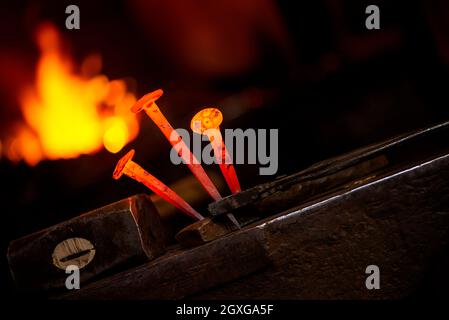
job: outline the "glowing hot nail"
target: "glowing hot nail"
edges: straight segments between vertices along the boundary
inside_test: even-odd
[[[114,179],[119,179],[124,174],[133,179],[145,185],[155,193],[174,206],[188,215],[199,220],[205,219],[205,218],[194,209],[183,199],[166,185],[146,171],[136,163],[132,161],[135,151],[131,150],[123,157],[119,161],[114,171],[113,176]]]
[[[157,99],[162,96],[163,91],[160,89],[147,94],[137,101],[135,105],[131,108],[132,112],[137,113],[144,109],[147,114],[159,128],[175,149],[181,156],[188,167],[210,196],[216,201],[222,198],[218,190],[208,176],[196,158],[184,142],[177,132],[176,132],[162,113],[156,103]]]
[[[193,118],[191,122],[191,128],[194,132],[207,135],[212,145],[215,156],[226,181],[233,194],[241,191],[241,187],[230,156],[223,141],[219,126],[223,119],[222,113],[217,108],[206,108],[197,113]]]

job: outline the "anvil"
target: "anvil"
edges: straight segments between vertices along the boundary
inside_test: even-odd
[[[243,226],[253,223],[273,214],[287,210],[342,188],[351,188],[366,181],[372,180],[387,172],[391,172],[402,166],[431,157],[446,150],[448,146],[446,139],[449,124],[446,122],[441,124],[406,134],[323,161],[297,173],[279,178],[273,181],[255,186],[224,198],[209,205],[209,211],[212,218],[205,221],[200,221],[181,230],[177,236],[178,241],[187,246],[193,246],[208,242],[236,230],[221,218],[223,214],[233,213],[239,223]]]
[[[206,242],[196,241],[197,247],[186,249],[174,247],[166,254],[151,262],[90,284],[79,290],[57,297],[61,299],[174,299],[184,298],[205,299],[378,299],[407,297],[426,283],[433,289],[426,292],[426,296],[438,296],[446,291],[449,245],[449,122],[400,136],[320,163],[295,175],[259,186],[211,205],[211,212],[218,217],[230,209],[242,221],[249,215],[254,222],[249,222],[240,230],[223,233],[214,240],[209,237]],[[379,266],[381,274],[381,290],[368,290],[366,284],[366,270],[373,265]]]

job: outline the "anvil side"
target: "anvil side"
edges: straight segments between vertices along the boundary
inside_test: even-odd
[[[415,162],[423,161],[448,149],[449,133],[449,125],[447,122],[431,127],[406,134],[320,162],[300,172],[265,183],[226,197],[209,205],[209,210],[212,217],[205,221],[197,222],[180,231],[176,237],[183,246],[193,246],[212,241],[235,230],[220,218],[231,211],[242,226],[258,221],[276,212],[287,210],[337,189],[345,186],[350,188],[353,182],[359,183],[365,179],[371,179],[383,172],[390,172],[396,168]]]
[[[341,155],[318,163],[300,172],[279,178],[273,181],[250,188],[236,194],[228,196],[209,205],[209,210],[212,216],[218,216],[230,212],[235,213],[238,220],[242,220],[243,225],[249,219],[247,215],[248,211],[256,211],[259,217],[265,213],[271,214],[275,211],[282,211],[310,200],[314,197],[319,196],[351,181],[374,175],[382,171],[387,172],[399,167],[434,156],[449,149],[449,121],[434,126],[406,134]]]
[[[46,229],[11,242],[8,251],[8,258],[11,271],[17,287],[22,291],[29,291],[65,288],[65,281],[68,275],[65,270],[68,265],[76,265],[80,270],[81,285],[105,272],[117,271],[126,266],[134,266],[162,255],[165,251],[165,236],[159,215],[148,196],[141,194],[114,203],[79,216]]]
[[[191,249],[175,248],[153,261],[90,284],[59,297],[65,299],[178,299],[183,297],[205,299],[342,299],[399,298],[408,296],[427,283],[433,289],[425,296],[437,295],[446,292],[449,244],[449,125],[444,124],[399,137],[320,164],[309,169],[309,174],[333,174],[338,167],[350,168],[363,158],[385,156],[388,160],[388,165],[369,175],[355,178],[331,189],[321,192],[318,183],[312,187],[316,190],[310,198],[298,196],[297,205],[281,211],[283,197],[277,204],[273,193],[271,211],[265,206],[267,217],[259,220],[225,236]],[[381,290],[368,290],[366,268],[374,264],[380,268]],[[257,216],[257,206],[246,206],[247,214]]]

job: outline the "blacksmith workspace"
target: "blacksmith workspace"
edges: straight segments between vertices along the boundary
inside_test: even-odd
[[[40,1],[3,1],[0,5],[0,123],[1,243],[0,286],[3,298],[16,301],[117,300],[170,300],[175,315],[250,314],[268,315],[281,308],[275,301],[346,300],[449,299],[449,1],[383,1],[318,0],[314,1],[220,0]],[[235,301],[215,309],[207,309],[208,301]],[[196,308],[192,301],[203,301],[203,307]]]

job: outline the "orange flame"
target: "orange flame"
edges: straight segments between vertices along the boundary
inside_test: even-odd
[[[62,53],[60,36],[54,25],[46,24],[39,27],[37,40],[41,53],[36,72],[36,82],[34,88],[28,88],[21,93],[20,98],[21,109],[26,123],[18,126],[15,135],[4,143],[3,148],[7,156],[13,161],[24,160],[30,165],[34,165],[43,159],[75,158],[82,154],[90,154],[100,151],[103,147],[113,153],[120,151],[125,145],[137,136],[139,128],[138,119],[128,110],[136,101],[134,94],[128,92],[125,82],[121,80],[109,81],[105,75],[87,76],[75,74],[72,59]],[[101,58],[97,56],[91,56],[84,61],[80,70],[85,74],[93,73],[101,68]]]

